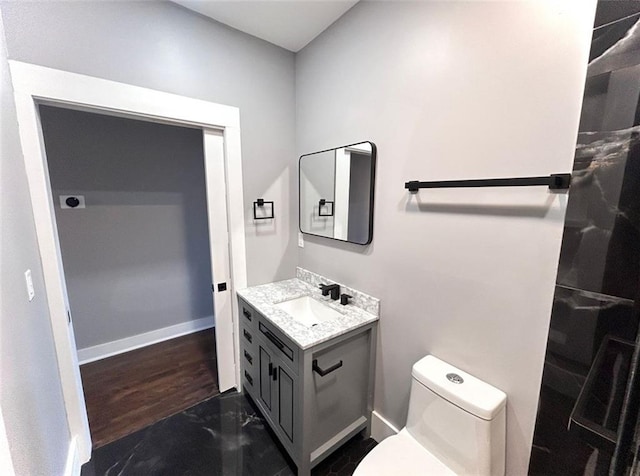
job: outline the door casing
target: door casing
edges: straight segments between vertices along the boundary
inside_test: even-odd
[[[239,112],[238,108],[117,82],[10,60],[9,64],[14,92],[20,137],[33,211],[46,291],[46,298],[58,362],[59,374],[70,432],[70,447],[74,447],[80,463],[89,461],[91,453],[91,441],[72,325],[68,322],[67,313],[69,307],[46,158],[38,110],[39,104],[44,104],[124,117],[136,117],[150,121],[203,128],[205,138],[205,168],[208,173],[224,171],[226,187],[226,229],[229,257],[227,268],[213,265],[216,282],[227,282],[227,294],[223,302],[228,317],[216,322],[216,334],[222,332],[222,349],[218,348],[218,359],[222,358],[219,385],[221,391],[238,386],[240,381],[238,349],[238,304],[233,298],[236,289],[246,287],[246,258]],[[219,244],[225,237],[218,233],[215,238]]]

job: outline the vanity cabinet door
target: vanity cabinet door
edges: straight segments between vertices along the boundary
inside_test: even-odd
[[[294,439],[293,431],[294,425],[294,404],[295,382],[294,378],[290,375],[285,367],[279,366],[278,369],[277,389],[278,401],[278,423],[281,429],[292,443]]]
[[[293,374],[277,355],[272,354],[269,348],[259,343],[259,405],[283,444],[294,443],[294,427],[295,397],[298,393],[295,374]]]
[[[273,374],[277,370],[274,366],[271,355],[261,344],[259,350],[260,369],[259,372],[260,376],[259,391],[259,398],[269,411],[273,411],[272,405],[274,389],[273,380]]]

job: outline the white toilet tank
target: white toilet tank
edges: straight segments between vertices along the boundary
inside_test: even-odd
[[[448,467],[458,475],[503,476],[505,471],[506,394],[492,386],[432,356],[426,356],[414,364],[412,371],[412,378],[409,410],[406,427],[411,436]]]

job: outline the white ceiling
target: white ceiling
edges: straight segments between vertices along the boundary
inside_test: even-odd
[[[267,41],[294,52],[299,51],[354,5],[359,1],[357,0],[223,0],[172,0],[176,3],[239,30]]]

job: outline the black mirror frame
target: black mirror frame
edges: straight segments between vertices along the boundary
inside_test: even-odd
[[[319,237],[344,243],[350,243],[363,246],[369,245],[372,241],[373,237],[374,206],[375,186],[375,174],[377,158],[377,147],[373,142],[364,140],[346,145],[323,150],[301,155],[298,162],[298,228],[301,233]],[[364,143],[369,143],[371,147],[371,184],[369,200],[370,204],[369,215],[369,224],[368,237],[366,242],[362,243],[339,239],[322,235],[306,232],[301,229],[301,201],[300,197],[301,185],[301,160],[306,157],[357,145]]]

